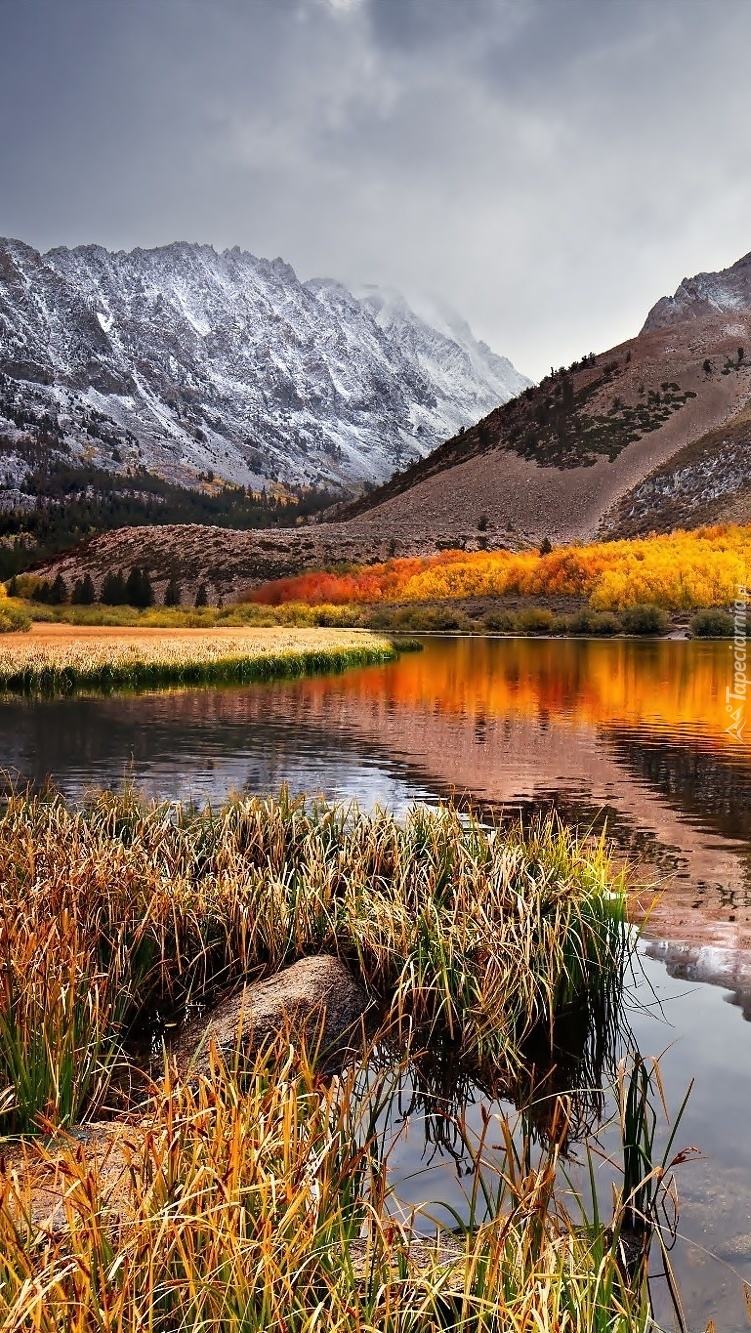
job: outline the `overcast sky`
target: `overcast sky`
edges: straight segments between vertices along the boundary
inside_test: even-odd
[[[0,0],[0,231],[41,247],[95,241],[119,249],[193,239],[288,259],[303,278],[323,275],[440,295],[466,316],[475,331],[532,376],[634,334],[654,301],[688,274],[726,266],[751,249],[751,113],[748,100],[751,0]]]

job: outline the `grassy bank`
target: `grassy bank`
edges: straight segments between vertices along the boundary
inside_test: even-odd
[[[0,689],[28,692],[65,693],[88,688],[143,688],[176,684],[243,683],[342,670],[349,667],[391,660],[396,654],[390,642],[367,633],[335,629],[217,628],[210,632],[191,630],[156,631],[143,626],[119,634],[55,625],[0,640]]]
[[[204,813],[104,794],[82,809],[25,794],[9,797],[0,816],[3,984],[0,996],[0,1132],[8,1137],[97,1117],[129,1106],[128,1070],[157,1018],[168,1024],[249,974],[265,975],[306,954],[331,950],[346,961],[375,1004],[381,1035],[405,1059],[448,1042],[461,1068],[498,1089],[516,1086],[529,1061],[525,1044],[582,996],[607,990],[625,964],[622,879],[610,866],[604,846],[586,846],[552,822],[505,833],[467,822],[452,810],[412,812],[402,825],[386,814],[305,805],[303,801],[244,799]],[[106,1196],[103,1168],[72,1139],[64,1175],[66,1228],[49,1236],[36,1228],[22,1178],[6,1166],[0,1176],[0,1317],[4,1327],[49,1330],[301,1330],[365,1330],[509,1329],[636,1330],[647,1326],[646,1288],[626,1286],[602,1231],[578,1232],[555,1197],[556,1160],[570,1114],[564,1102],[548,1124],[548,1146],[534,1169],[514,1145],[505,1119],[491,1125],[508,1149],[488,1220],[459,1239],[459,1261],[448,1265],[437,1250],[414,1267],[392,1213],[375,1126],[383,1089],[363,1101],[360,1069],[350,1070],[333,1086],[312,1072],[290,1033],[255,1064],[243,1093],[223,1070],[191,1087],[162,1082],[148,1108],[148,1132],[130,1161],[128,1215]]]
[[[317,628],[364,629],[376,634],[405,635],[440,633],[499,636],[608,637],[644,635],[658,636],[672,631],[697,637],[732,637],[735,631],[733,616],[725,608],[703,611],[691,616],[684,612],[668,612],[653,604],[635,605],[620,613],[592,610],[582,598],[540,595],[535,597],[508,596],[476,598],[458,598],[422,603],[365,605],[285,603],[275,606],[249,602],[198,610],[159,607],[144,611],[129,607],[46,605],[9,600],[0,604],[0,630],[30,630],[32,625],[63,624],[75,629],[128,628],[135,630],[219,630],[251,628]]]

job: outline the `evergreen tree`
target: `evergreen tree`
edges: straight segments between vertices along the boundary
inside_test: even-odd
[[[195,608],[205,608],[208,604],[208,598],[206,585],[202,582],[198,588],[195,599]]]
[[[49,600],[51,604],[58,605],[64,604],[68,599],[68,589],[64,578],[61,573],[58,573],[52,585],[50,592]]]
[[[118,571],[116,574],[110,573],[104,579],[100,596],[100,602],[109,605],[124,605],[127,600],[127,593],[122,571]]]
[[[73,605],[91,605],[95,600],[95,590],[91,576],[87,573],[83,579],[77,580],[72,590],[71,601]]]
[[[165,606],[172,607],[180,605],[182,594],[180,585],[174,573],[173,573],[165,590],[164,601]]]
[[[153,591],[147,570],[133,566],[130,571],[126,584],[126,594],[128,603],[134,607],[144,609],[152,605],[154,601]]]

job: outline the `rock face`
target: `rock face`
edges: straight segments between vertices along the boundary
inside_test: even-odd
[[[520,391],[530,382],[473,336],[467,324],[449,311],[416,313],[399,294],[366,287],[359,296],[328,278],[302,282],[285,261],[260,259],[237,248],[218,254],[211,246],[177,243],[159,249],[112,253],[97,245],[55,249],[43,255],[17,240],[0,240],[0,438],[5,440],[0,459],[0,485],[21,482],[28,449],[13,449],[22,435],[39,437],[47,448],[115,470],[134,465],[187,485],[201,472],[258,488],[270,481],[330,486],[379,481]]]
[[[684,278],[672,297],[663,297],[651,309],[642,329],[643,334],[670,327],[688,320],[699,320],[707,317],[751,311],[751,252],[725,270],[713,273],[701,273],[689,278]]]
[[[209,1074],[210,1068],[210,1049],[214,1044],[227,1065],[242,1072],[243,1062],[250,1062],[261,1048],[287,1025],[299,1040],[305,1039],[311,1048],[317,1046],[319,1060],[325,1068],[340,1065],[348,1050],[357,1048],[368,1001],[364,992],[341,961],[334,956],[320,955],[302,960],[265,981],[247,986],[218,1006],[208,1018],[197,1019],[183,1030],[171,1053],[182,1076]]]

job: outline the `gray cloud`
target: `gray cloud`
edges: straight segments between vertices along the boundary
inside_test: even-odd
[[[731,0],[0,0],[1,67],[0,230],[40,246],[96,240],[116,248],[193,238],[288,258],[303,276],[323,274],[440,294],[458,307],[478,332],[532,374],[635,333],[651,303],[688,273],[726,265],[751,248],[751,164],[745,98],[751,7]]]

